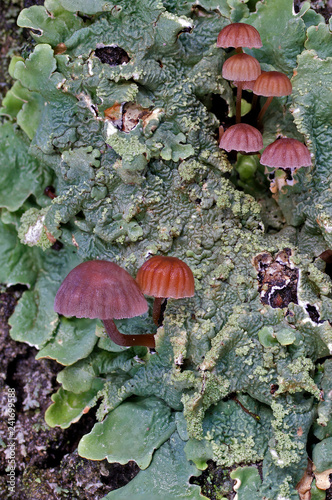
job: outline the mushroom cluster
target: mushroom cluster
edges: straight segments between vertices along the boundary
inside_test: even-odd
[[[94,260],[81,263],[72,270],[63,281],[55,297],[54,309],[58,314],[80,318],[101,319],[111,340],[119,346],[145,346],[151,348],[155,347],[154,334],[129,335],[120,333],[113,319],[131,318],[148,312],[148,305],[143,293],[156,297],[153,310],[153,320],[158,326],[160,318],[161,304],[166,298],[175,298],[192,297],[194,293],[194,278],[189,266],[176,257],[156,256],[151,258],[138,270],[136,282],[127,271],[115,263],[103,260]]]
[[[292,85],[287,75],[277,71],[262,71],[258,60],[247,54],[243,53],[243,47],[252,48],[262,48],[262,42],[258,31],[252,26],[245,23],[233,23],[223,28],[217,38],[217,47],[226,48],[235,47],[236,55],[232,55],[223,63],[222,74],[223,78],[232,81],[237,88],[236,107],[236,124],[231,126],[225,131],[220,126],[219,133],[219,147],[229,152],[233,150],[241,154],[258,154],[263,147],[263,137],[259,129],[262,129],[262,119],[273,98],[287,96],[292,93]],[[310,153],[306,146],[296,139],[283,138],[277,140],[266,148],[260,160],[261,164],[277,169],[281,169],[289,174],[288,177],[293,181],[293,175],[298,168],[311,165]],[[257,128],[250,125],[241,123],[241,106],[242,90],[251,90],[254,94],[252,109],[255,107],[257,96],[262,96],[267,98],[257,118]],[[272,191],[277,186],[273,182],[270,187]]]

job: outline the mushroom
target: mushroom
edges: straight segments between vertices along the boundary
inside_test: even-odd
[[[223,28],[220,32],[217,39],[217,47],[225,48],[232,47],[236,48],[238,53],[242,52],[242,47],[253,48],[262,48],[262,43],[260,35],[256,28],[248,24],[244,23],[232,23]]]
[[[61,285],[55,297],[54,309],[57,313],[67,316],[73,316],[80,318],[101,319],[110,338],[117,344],[123,346],[142,345],[150,348],[155,346],[154,335],[150,334],[133,336],[121,334],[114,323],[113,319],[129,318],[143,314],[148,310],[148,305],[138,285],[128,272],[113,262],[102,260],[92,260],[83,263],[75,267],[67,276]]]
[[[271,144],[267,146],[262,155],[260,161],[261,164],[274,168],[289,169],[292,171],[304,166],[311,166],[312,163],[310,153],[306,146],[298,140],[290,138],[279,138]]]
[[[263,140],[262,135],[257,129],[252,126],[247,124],[239,123],[228,128],[221,138],[219,145],[220,148],[229,151],[233,150],[246,153],[250,153],[257,152],[263,148]]]
[[[242,89],[243,90],[249,90],[253,92],[253,90],[256,80],[252,80],[254,81],[243,82]],[[251,107],[252,111],[256,106],[258,97],[257,94],[253,93],[252,104],[251,102],[252,108]],[[237,88],[237,82],[235,81],[233,83]],[[263,72],[265,71],[261,71],[261,74],[265,73]]]
[[[158,255],[151,258],[144,263],[137,272],[136,280],[144,294],[155,297],[153,308],[153,319],[156,325],[158,325],[161,311],[161,305],[165,298],[174,298],[176,299],[194,296],[195,287],[193,273],[187,264],[178,258]]]
[[[292,91],[292,85],[288,77],[284,74],[280,72],[274,71],[270,71],[268,72],[262,72],[260,76],[256,80],[253,89],[254,94],[267,97],[266,101],[258,116],[258,124],[260,124],[263,117],[274,96],[278,97],[290,95]]]
[[[257,59],[245,53],[238,53],[228,59],[225,62],[222,69],[222,77],[228,80],[236,81],[237,85],[236,114],[236,123],[240,123],[241,119],[241,101],[243,84],[246,82],[250,82],[256,80],[261,73],[260,65]]]
[[[293,177],[293,175],[299,167],[311,165],[311,158],[310,153],[306,146],[298,140],[290,138],[279,138],[271,144],[267,146],[262,155],[260,161],[260,163],[274,169],[282,169],[269,174],[270,182],[270,190],[275,194],[283,188],[286,184],[291,186],[296,182]]]

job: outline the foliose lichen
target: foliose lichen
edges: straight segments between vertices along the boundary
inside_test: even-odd
[[[175,416],[176,430],[164,440],[158,432],[158,416],[154,419],[156,447],[150,465],[129,484],[105,498],[144,498],[148,490],[154,497],[177,498],[203,498],[198,486],[187,482],[210,459],[226,467],[262,461],[263,481],[254,481],[259,496],[271,500],[296,497],[296,484],[304,473],[307,460],[306,444],[312,424],[318,439],[324,439],[324,429],[331,429],[331,405],[319,391],[329,392],[327,378],[316,378],[317,361],[332,354],[331,281],[319,256],[330,248],[332,227],[331,182],[331,131],[327,126],[332,116],[332,104],[325,90],[332,72],[331,36],[321,18],[305,3],[299,14],[294,14],[292,0],[245,2],[238,0],[188,2],[143,0],[114,2],[78,0],[46,0],[44,5],[22,10],[17,23],[32,30],[36,45],[28,58],[16,57],[9,68],[16,81],[3,102],[2,114],[7,118],[1,130],[5,145],[0,150],[6,181],[1,198],[1,221],[0,280],[11,283],[27,283],[30,287],[22,297],[11,320],[13,338],[37,346],[43,354],[59,360],[66,368],[57,376],[62,385],[45,417],[49,425],[67,427],[90,408],[98,403],[97,418],[103,422],[130,398],[139,398],[149,409],[154,401]],[[150,312],[140,318],[118,322],[123,333],[156,333],[156,354],[142,348],[121,349],[83,320],[81,337],[89,340],[84,346],[77,334],[79,320],[70,323],[53,312],[53,299],[61,281],[74,266],[87,259],[111,259],[126,268],[133,276],[148,257],[158,253],[180,257],[191,267],[197,284],[194,298],[167,301],[162,327],[154,328]],[[221,102],[234,115],[232,88],[220,75],[227,53],[215,45],[220,28],[237,21],[253,24],[260,32],[264,48],[245,51],[256,56],[264,69],[283,71],[292,77],[293,94],[274,102],[264,117],[264,146],[282,134],[306,141],[312,154],[313,167],[305,172],[298,169],[293,185],[284,185],[273,199],[264,170],[257,160],[248,166],[228,160],[217,144],[218,121],[214,101]],[[121,451],[121,436],[125,422],[117,422],[118,451],[112,455],[103,441],[105,455],[118,462],[129,460]],[[50,248],[49,235],[63,243],[60,252]],[[53,185],[55,194],[52,200],[43,193],[46,186]],[[146,437],[134,436],[140,450]],[[323,51],[318,32],[328,41]],[[323,364],[328,374],[328,360]]]

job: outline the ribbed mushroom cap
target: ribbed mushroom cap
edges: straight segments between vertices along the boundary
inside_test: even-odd
[[[290,138],[279,138],[271,144],[267,146],[262,155],[260,160],[261,164],[271,167],[278,168],[297,168],[305,166],[311,166],[312,163],[310,153],[306,146],[298,140]]]
[[[274,71],[264,72],[256,79],[253,89],[253,92],[258,95],[269,97],[275,96],[277,97],[289,95],[292,93],[292,85],[288,77],[284,74],[280,72]]]
[[[192,297],[194,294],[194,279],[192,271],[186,263],[175,257],[161,256],[158,255],[151,258],[142,265],[137,274],[136,280],[144,294],[154,297],[175,298]]]
[[[218,36],[217,41],[217,47],[225,48],[232,47],[236,48],[240,47],[257,48],[262,48],[262,43],[260,35],[256,28],[252,26],[245,23],[234,23],[228,25],[221,30]]]
[[[242,83],[242,90],[251,90],[252,92],[255,82],[255,80],[251,81],[240,82]],[[235,81],[233,81],[233,85],[237,87],[239,82]]]
[[[233,80],[238,82],[247,81],[251,81],[256,80],[261,73],[261,69],[258,60],[251,56],[242,52],[241,54],[236,54],[227,59],[223,65],[222,70],[222,77],[228,80]]]
[[[148,310],[148,305],[138,285],[128,272],[116,264],[111,262],[100,260],[86,261],[74,268],[67,276],[61,285],[55,297],[54,310],[60,314],[67,316],[74,316],[80,318],[118,319],[129,318],[143,314]]]
[[[258,151],[263,148],[263,140],[262,135],[259,130],[250,125],[242,123],[239,123],[228,128],[221,138],[220,142],[219,147],[227,151],[236,150],[234,151],[254,152]]]

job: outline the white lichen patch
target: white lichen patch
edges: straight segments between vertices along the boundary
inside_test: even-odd
[[[38,219],[34,225],[29,226],[28,230],[25,235],[24,240],[23,240],[25,244],[33,246],[38,244],[38,242],[41,238],[44,227],[44,224],[45,216],[43,216],[39,219]]]
[[[117,133],[118,131],[118,130],[113,124],[111,121],[107,121],[106,132],[107,137],[111,136]]]

